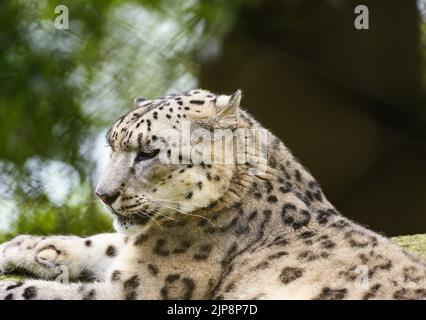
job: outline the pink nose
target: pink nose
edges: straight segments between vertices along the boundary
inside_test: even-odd
[[[96,193],[99,198],[107,205],[110,206],[118,199],[121,194],[120,190],[113,194],[108,194],[104,193],[100,194],[101,193]]]

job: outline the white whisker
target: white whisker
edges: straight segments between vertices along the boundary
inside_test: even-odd
[[[159,215],[173,221],[176,221],[176,219],[173,219],[173,218],[161,213],[157,210],[152,210],[148,209],[147,211],[149,211],[151,213]]]
[[[154,219],[156,218],[154,218],[142,211],[137,211],[139,212],[135,212],[135,214],[142,217],[142,215],[146,216],[152,220],[159,226],[162,231],[163,231],[163,229],[159,222]]]
[[[197,217],[203,219],[207,221],[213,226],[215,226],[213,222],[209,219],[203,216],[183,211],[180,209],[173,207],[169,206],[165,206],[165,207],[178,212],[182,214]]]
[[[155,199],[152,199],[154,202],[159,201],[173,203],[183,203],[183,201],[179,201],[167,199],[153,198]]]

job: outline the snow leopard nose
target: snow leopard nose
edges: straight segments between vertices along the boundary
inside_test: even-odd
[[[102,193],[96,192],[97,195],[106,205],[111,206],[121,195],[121,191],[118,191],[112,194]]]

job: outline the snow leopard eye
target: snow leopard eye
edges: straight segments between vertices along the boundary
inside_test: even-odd
[[[149,152],[146,152],[142,151],[138,152],[135,158],[135,162],[137,163],[142,161],[146,161],[152,159],[156,156],[157,156],[160,150],[158,149],[156,149]]]

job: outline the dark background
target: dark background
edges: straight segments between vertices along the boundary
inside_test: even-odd
[[[341,1],[337,8],[324,1],[261,1],[259,5],[243,7],[234,28],[226,38],[220,57],[203,65],[201,76],[202,86],[220,92],[242,87],[244,95],[243,105],[267,127],[277,134],[320,182],[329,198],[345,215],[390,235],[416,233],[424,233],[426,229],[426,134],[425,109],[426,105],[420,44],[419,15],[415,1],[362,1],[369,7],[371,29],[359,31],[354,28],[354,8],[359,1]]]
[[[280,138],[321,183],[328,198],[343,214],[389,236],[426,232],[426,97],[425,84],[426,30],[425,15],[414,0],[363,1],[341,0],[279,0],[167,1],[142,0],[138,1],[55,1],[3,2],[0,6],[0,169],[0,218],[7,218],[7,227],[0,230],[0,240],[22,233],[70,233],[86,235],[111,230],[111,220],[92,193],[103,160],[106,156],[103,136],[107,127],[122,113],[129,109],[134,96],[154,97],[199,86],[218,93],[231,93],[241,87],[244,96],[242,105]],[[60,3],[69,7],[70,30],[58,30],[53,27],[54,9]],[[370,30],[356,30],[354,9],[359,4],[368,5]],[[51,196],[53,190],[63,188],[62,179],[72,186],[60,201]]]

